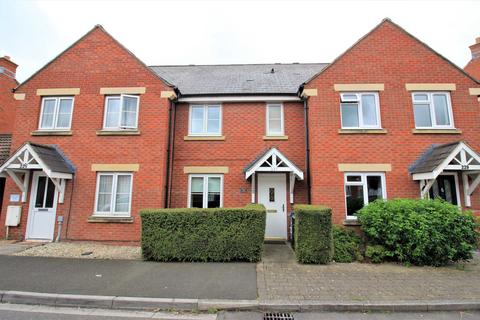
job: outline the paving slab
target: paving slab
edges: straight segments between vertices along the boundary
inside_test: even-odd
[[[22,291],[61,294],[90,295],[158,298],[201,299],[230,299],[255,300],[257,296],[255,263],[163,263],[129,260],[96,260],[11,256],[0,256],[0,274],[7,275],[0,277],[0,290],[9,291]]]

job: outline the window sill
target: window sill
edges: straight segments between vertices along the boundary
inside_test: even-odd
[[[123,217],[103,216],[99,216],[91,215],[87,220],[87,222],[92,223],[133,223],[133,218],[131,217]]]
[[[223,141],[225,140],[225,136],[184,136],[184,140],[187,141]]]
[[[263,136],[263,140],[288,140],[288,136]]]
[[[135,135],[139,135],[142,133],[138,130],[98,130],[96,133],[97,136],[114,136]]]
[[[412,129],[412,133],[415,134],[462,134],[462,131],[458,129]]]
[[[73,134],[72,131],[68,130],[35,130],[37,131],[32,131],[30,134],[33,136],[70,136]]]
[[[387,134],[388,131],[385,129],[339,129],[338,132],[340,134]]]
[[[343,225],[346,226],[361,226],[361,223],[357,220],[359,219],[346,219],[343,221]]]

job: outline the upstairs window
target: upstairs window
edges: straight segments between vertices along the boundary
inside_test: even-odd
[[[221,105],[190,105],[189,126],[189,135],[206,136],[217,136],[221,135]]]
[[[114,95],[106,97],[105,108],[104,129],[113,130],[137,129],[138,125],[139,96],[129,95],[123,95]]]
[[[432,129],[454,128],[452,110],[450,98],[450,94],[447,92],[416,92],[412,94],[414,110],[415,126],[420,129],[425,128]]]
[[[39,129],[42,130],[69,130],[71,127],[74,98],[72,97],[45,97],[42,99],[41,116],[40,114]]]
[[[217,208],[222,206],[223,175],[189,175],[189,193],[188,206],[191,208]]]
[[[341,99],[341,124],[343,129],[381,129],[380,119],[379,98],[378,93],[372,92],[367,92],[357,93],[351,92],[353,93],[341,93],[340,97]]]
[[[284,136],[284,119],[283,104],[267,104],[267,111],[266,115],[267,119],[266,124],[267,130],[267,136]]]

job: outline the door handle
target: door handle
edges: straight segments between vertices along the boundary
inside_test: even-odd
[[[286,205],[282,204],[282,212],[285,212],[285,206]]]

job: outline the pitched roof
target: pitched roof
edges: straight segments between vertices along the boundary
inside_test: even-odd
[[[60,149],[55,145],[48,145],[32,143],[29,143],[32,148],[37,154],[41,159],[42,161],[51,171],[63,173],[75,173],[75,169],[73,165],[66,157]]]
[[[421,173],[426,173],[434,171],[437,167],[445,161],[445,160],[462,141],[457,141],[455,142],[438,145],[439,144],[434,144],[429,147],[412,165],[409,169],[410,174]]]
[[[8,159],[10,152],[12,136],[11,134],[1,134],[0,137],[0,165],[2,164]]]
[[[180,91],[182,95],[256,95],[277,95],[281,94],[290,95],[296,95],[301,84],[325,68],[329,64],[323,63],[294,63],[292,64],[242,64],[220,65],[194,65],[172,66],[152,66],[150,67],[158,76],[175,85]]]

